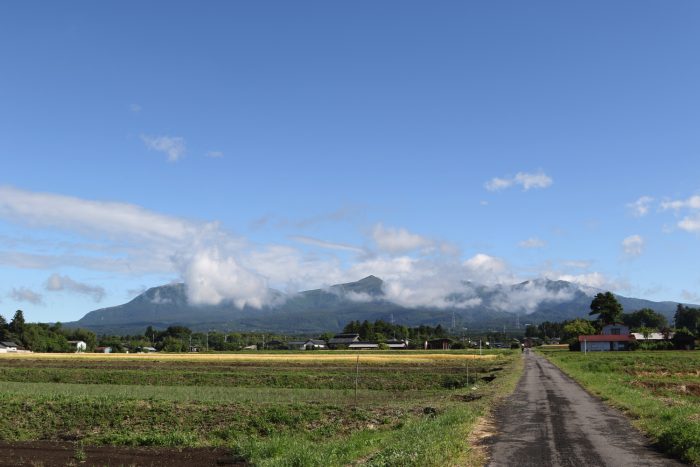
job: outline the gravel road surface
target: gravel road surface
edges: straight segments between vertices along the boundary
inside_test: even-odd
[[[514,393],[496,412],[496,422],[497,434],[488,440],[491,458],[488,467],[519,466],[608,466],[612,467],[635,466],[682,466],[680,462],[668,458],[651,448],[647,440],[635,430],[623,415],[589,394],[552,364],[543,357],[530,353],[525,355],[525,372]]]

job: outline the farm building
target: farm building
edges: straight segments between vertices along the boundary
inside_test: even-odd
[[[96,353],[112,353],[112,347],[108,347],[100,346],[101,347],[96,347],[95,350]]]
[[[394,339],[395,340],[389,340],[385,343],[389,346],[390,349],[407,349],[408,347],[409,341],[406,339],[402,340],[398,340]]]
[[[355,350],[378,350],[380,345],[376,342],[367,342],[355,341],[357,342],[353,342],[348,345],[348,349]]]
[[[0,348],[4,349],[4,352],[16,352],[19,350],[23,350],[23,347],[12,341],[4,341],[0,342]]]
[[[341,348],[347,348],[351,344],[359,341],[360,338],[359,334],[353,333],[342,333],[334,335],[328,342],[328,347],[332,349]]]
[[[631,335],[636,341],[643,342],[658,342],[672,339],[674,334],[672,331],[666,334],[659,332],[651,332],[645,337],[643,333],[631,333]]]
[[[287,342],[287,345],[288,349],[293,350],[306,350],[306,343],[307,341],[302,340],[300,341],[291,341]]]
[[[448,338],[439,338],[437,339],[432,339],[428,341],[425,341],[424,346],[425,349],[438,350],[446,350],[450,349],[451,345],[453,344],[453,340]]]
[[[87,350],[87,346],[86,342],[79,340],[70,340],[72,341],[68,341],[68,343],[71,347],[71,349],[77,353],[83,352]]]
[[[307,341],[306,341],[303,347],[307,350],[317,350],[326,349],[327,345],[325,340],[317,340],[311,339]]]
[[[634,339],[630,334],[629,327],[619,323],[613,323],[603,327],[601,333],[596,335],[580,335],[578,338],[582,352],[593,351],[612,351],[627,350],[629,347],[629,343]]]
[[[323,350],[328,348],[325,340],[309,339],[307,340],[293,341],[289,341],[286,345],[288,349],[293,350]]]

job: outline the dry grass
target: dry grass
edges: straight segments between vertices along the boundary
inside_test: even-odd
[[[107,354],[89,353],[67,354],[45,353],[15,353],[0,354],[0,359],[55,359],[116,360],[178,361],[216,361],[249,362],[338,362],[352,363],[356,361],[359,355],[362,364],[408,363],[444,363],[497,358],[495,354],[479,355],[456,353],[405,353],[375,354],[337,351],[333,353],[320,353],[316,352],[296,353],[219,354],[181,354],[155,353],[133,354]]]
[[[569,350],[569,348],[568,344],[546,344],[541,346],[540,345],[540,349],[545,350]]]

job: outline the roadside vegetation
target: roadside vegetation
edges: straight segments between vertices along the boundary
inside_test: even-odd
[[[651,437],[662,450],[692,464],[700,465],[700,352],[682,351],[653,352],[649,351],[625,352],[598,352],[585,354],[576,352],[541,350],[547,358],[591,392],[629,415],[636,426]]]
[[[358,370],[357,354],[343,351],[329,352],[182,355],[113,355],[81,354],[7,355],[0,357],[0,439],[7,441],[49,440],[74,442],[78,445],[201,447],[224,447],[243,460],[259,465],[338,465],[357,464],[378,466],[443,464],[450,465],[477,465],[483,460],[468,445],[467,438],[478,418],[485,414],[495,399],[512,391],[519,376],[522,363],[519,351],[487,351],[483,357],[465,351],[360,353]]]

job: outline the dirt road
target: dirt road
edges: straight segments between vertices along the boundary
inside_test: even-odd
[[[590,395],[543,357],[531,353],[525,355],[525,372],[514,393],[496,412],[497,434],[488,441],[491,453],[490,467],[519,466],[606,466],[614,467],[633,466],[679,466],[684,465],[654,451],[623,415]]]

